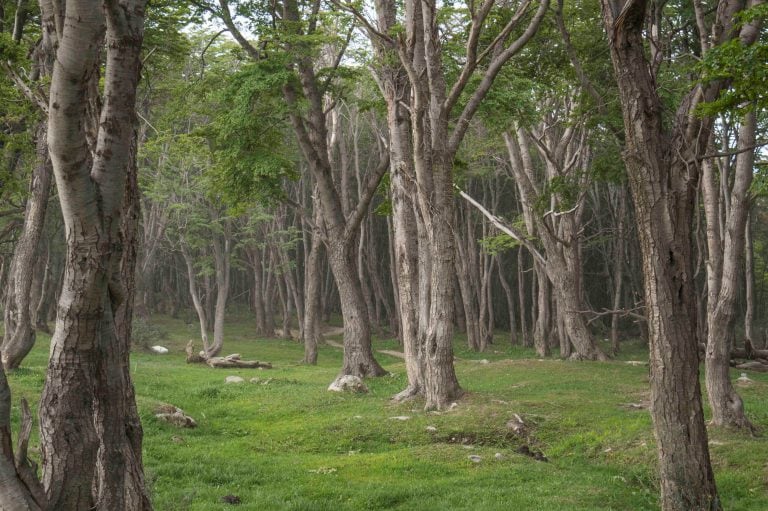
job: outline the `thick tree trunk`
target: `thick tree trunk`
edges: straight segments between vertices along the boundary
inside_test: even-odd
[[[432,196],[432,207],[431,218],[427,228],[430,233],[431,287],[431,305],[429,315],[430,321],[425,340],[421,341],[425,365],[424,378],[426,409],[443,409],[462,394],[453,364],[453,294],[454,288],[451,277],[454,271],[454,241],[451,223],[453,216],[453,192],[452,169],[449,162],[436,161],[433,174],[434,192]]]
[[[651,412],[658,449],[662,508],[666,511],[717,510],[722,508],[717,492],[710,460],[700,392],[695,286],[693,278],[691,226],[698,177],[694,165],[690,165],[706,147],[712,120],[698,119],[691,111],[698,101],[712,97],[697,86],[684,98],[669,132],[663,117],[664,108],[658,95],[653,69],[645,55],[644,34],[649,33],[645,25],[647,1],[616,4],[608,0],[602,0],[602,10],[622,106],[626,140],[624,156],[635,206],[642,258],[650,349]]]
[[[387,373],[374,358],[371,346],[371,334],[366,305],[359,282],[356,267],[355,246],[351,247],[344,243],[334,240],[328,240],[328,258],[336,281],[340,299],[344,324],[343,342],[344,346],[344,357],[342,369],[340,374],[353,375],[362,377],[383,375]]]
[[[4,333],[2,345],[2,364],[7,369],[14,369],[18,367],[34,345],[35,339],[35,326],[32,320],[31,310],[37,306],[37,302],[30,300],[35,266],[38,261],[38,247],[44,225],[52,178],[52,167],[48,154],[46,124],[41,121],[36,132],[36,163],[32,174],[22,233],[15,248],[9,274],[10,285],[6,298],[4,312]]]

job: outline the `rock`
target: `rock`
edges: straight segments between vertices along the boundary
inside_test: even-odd
[[[164,347],[159,345],[155,345],[150,348],[151,351],[157,354],[165,354],[170,353],[168,349]]]
[[[412,417],[408,416],[395,416],[388,418],[391,420],[406,421],[410,419]]]
[[[748,377],[746,373],[741,373],[740,377],[738,379],[737,377],[737,382],[743,384],[748,383],[752,383],[753,381]]]
[[[185,441],[184,438],[176,435],[172,435],[174,436],[171,436],[171,441],[178,444],[182,444],[186,442]]]
[[[648,362],[638,361],[631,360],[625,362],[626,364],[634,366],[647,366],[648,364]]]
[[[334,392],[346,392],[367,393],[368,389],[365,385],[360,377],[352,375],[339,375],[330,385],[327,390]]]
[[[179,408],[169,404],[160,404],[155,409],[155,416],[157,419],[178,427],[189,428],[196,428],[197,424],[195,420]],[[177,441],[172,438],[173,442]]]
[[[453,410],[459,406],[457,402],[452,402],[448,408],[448,410]]]
[[[260,378],[257,377],[249,379],[250,383],[257,384],[261,382]]]
[[[471,461],[475,463],[479,463],[482,461],[482,457],[478,455],[469,455],[468,458]]]
[[[524,421],[518,414],[514,414],[514,417],[506,423],[506,427],[513,432],[516,436],[524,436],[528,433],[528,428]]]
[[[429,425],[431,426],[426,426],[425,430],[429,432],[433,433],[438,431],[436,427]]]
[[[242,383],[245,381],[242,377],[238,376],[227,376],[225,379],[225,383],[228,384],[238,383]]]
[[[504,459],[504,457],[501,452],[496,452],[494,456],[495,459],[500,461]]]
[[[484,365],[489,364],[490,364],[490,361],[486,359],[481,359],[483,360],[479,360],[479,363]]]

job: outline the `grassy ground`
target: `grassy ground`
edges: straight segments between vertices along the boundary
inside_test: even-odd
[[[377,357],[392,375],[368,381],[369,395],[339,395],[325,391],[341,364],[341,350],[321,346],[317,368],[299,365],[303,349],[295,342],[253,339],[248,321],[230,323],[224,352],[275,363],[274,370],[224,370],[184,364],[183,347],[197,327],[166,318],[156,318],[153,323],[168,332],[169,355],[134,354],[132,366],[145,433],[145,462],[156,510],[230,510],[220,497],[237,494],[243,510],[570,510],[648,510],[657,508],[656,456],[649,413],[622,405],[642,402],[647,396],[647,367],[627,365],[624,360],[643,360],[643,347],[628,342],[620,360],[604,363],[537,360],[532,351],[504,346],[500,337],[492,353],[469,354],[457,340],[457,372],[467,393],[455,409],[438,414],[422,412],[420,403],[392,404],[388,398],[404,387],[406,381],[403,361],[386,355]],[[768,440],[710,428],[711,453],[723,502],[727,510],[768,510]],[[15,402],[24,395],[36,405],[43,382],[48,340],[42,336],[23,368],[9,376]],[[763,430],[768,430],[768,375],[750,374],[755,383],[740,388],[750,416]],[[180,430],[155,420],[151,409],[159,403],[172,403],[192,415],[200,426],[193,430]],[[532,428],[526,439],[515,437],[505,425],[517,413]],[[544,463],[515,452],[524,443],[550,460]],[[245,384],[224,385],[227,375],[241,375]],[[376,349],[397,349],[393,341],[376,341]],[[265,384],[247,382],[252,377],[270,381]],[[469,459],[470,454],[482,457],[478,464]]]

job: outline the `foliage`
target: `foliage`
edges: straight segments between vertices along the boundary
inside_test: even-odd
[[[756,23],[760,32],[754,44],[744,45],[739,38],[735,38],[708,51],[699,65],[702,83],[706,84],[723,79],[728,85],[716,100],[700,106],[699,113],[703,115],[715,115],[728,111],[734,111],[742,114],[753,109],[762,110],[768,107],[768,98],[765,85],[768,80],[768,33],[763,26],[768,18],[768,4],[759,4],[739,13],[737,28],[749,23]]]

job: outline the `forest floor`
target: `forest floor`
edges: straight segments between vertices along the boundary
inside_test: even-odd
[[[131,362],[144,429],[145,466],[156,510],[387,510],[652,510],[658,507],[655,467],[656,454],[649,413],[643,407],[648,395],[648,367],[625,362],[648,359],[644,347],[635,341],[623,344],[624,352],[615,362],[599,363],[536,359],[534,351],[510,346],[500,334],[488,353],[470,353],[457,338],[457,373],[466,394],[450,412],[424,413],[421,401],[395,404],[388,399],[406,386],[405,368],[400,357],[376,354],[391,375],[366,381],[370,394],[335,394],[326,390],[341,365],[341,349],[321,345],[318,367],[301,366],[302,347],[293,341],[253,339],[250,322],[233,320],[228,323],[224,354],[239,352],[244,358],[273,362],[274,370],[220,369],[185,364],[184,345],[195,336],[197,326],[159,316],[151,323],[168,333],[160,343],[172,351],[166,356],[137,351]],[[725,510],[768,510],[768,374],[748,373],[753,382],[739,386],[750,418],[765,432],[758,438],[710,427],[711,454]],[[37,345],[21,369],[9,375],[15,405],[23,395],[36,406],[44,379],[49,338],[40,334]],[[163,402],[180,407],[198,422],[197,429],[179,429],[155,419],[153,409]],[[526,427],[517,435],[506,425],[517,413]],[[398,350],[394,340],[376,340],[376,350]],[[221,501],[226,495],[237,496],[241,504],[236,507]],[[244,377],[245,383],[224,384],[230,374]],[[542,462],[524,452],[541,453],[548,459]]]

